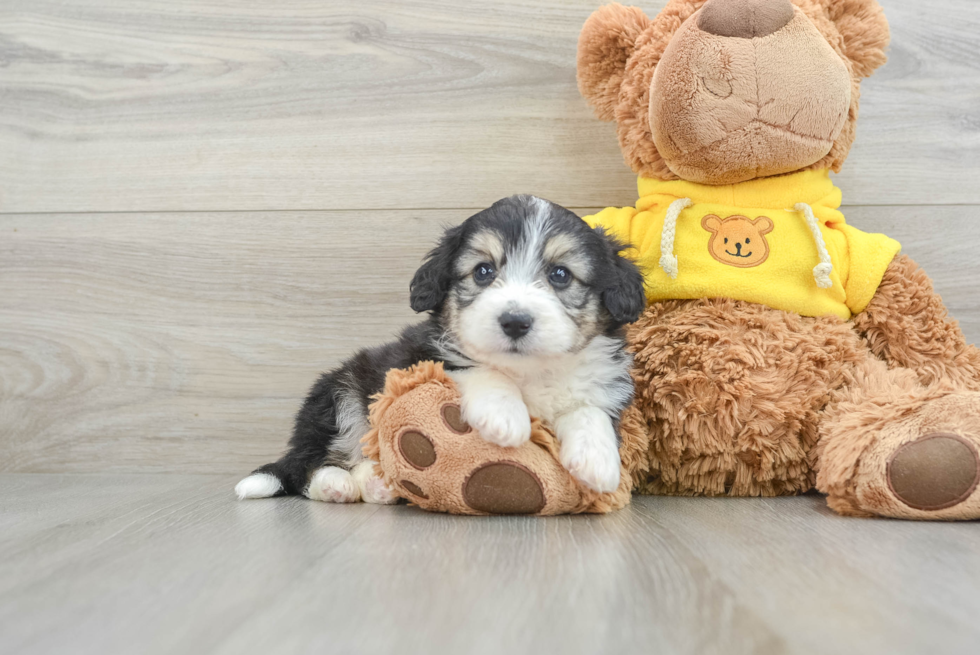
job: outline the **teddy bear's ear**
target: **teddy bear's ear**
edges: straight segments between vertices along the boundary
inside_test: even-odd
[[[639,8],[626,6],[616,3],[604,6],[594,12],[586,22],[579,36],[577,62],[577,73],[579,90],[593,108],[599,119],[610,121],[614,119],[614,113],[627,63],[634,50],[636,39],[652,22]]]
[[[859,78],[867,78],[888,60],[885,53],[890,41],[890,30],[882,8],[877,0],[822,0],[827,15],[835,25],[843,40],[844,53],[852,63],[855,75]]]

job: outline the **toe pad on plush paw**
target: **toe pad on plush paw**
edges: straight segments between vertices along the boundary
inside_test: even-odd
[[[493,514],[535,514],[543,510],[546,504],[544,487],[536,475],[525,467],[514,462],[501,461],[484,464],[469,474],[463,486],[463,498],[467,505],[475,511]]]
[[[980,460],[974,447],[963,437],[950,433],[940,433],[927,435],[901,446],[890,459],[887,469],[888,484],[895,496],[911,508],[926,511],[933,511],[954,507],[969,498],[980,481]]]

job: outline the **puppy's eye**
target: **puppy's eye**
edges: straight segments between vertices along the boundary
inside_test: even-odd
[[[475,268],[473,272],[474,281],[481,286],[486,286],[493,282],[496,276],[496,272],[492,264],[488,263],[480,263]]]
[[[549,275],[549,280],[552,285],[557,288],[563,288],[568,286],[572,280],[572,273],[562,266],[556,266],[551,271]]]

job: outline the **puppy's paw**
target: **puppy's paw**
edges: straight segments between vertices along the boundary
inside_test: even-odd
[[[616,436],[609,419],[601,411],[587,408],[561,418],[556,423],[556,433],[561,443],[560,454],[560,462],[575,478],[588,487],[601,493],[614,492],[620,484],[621,465]]]
[[[487,441],[503,447],[517,447],[527,442],[531,434],[531,422],[527,408],[522,399],[514,394],[489,391],[472,398],[462,397],[462,412],[464,420],[472,427]]]
[[[562,465],[577,479],[588,487],[601,493],[607,493],[615,491],[618,487],[620,482],[621,466],[619,455],[615,448],[585,441],[562,444],[560,455]]]
[[[306,492],[307,498],[324,502],[339,503],[351,503],[360,501],[360,492],[350,472],[338,467],[323,467],[314,472]]]
[[[398,497],[387,485],[381,477],[375,473],[375,462],[371,460],[366,460],[353,467],[351,475],[359,491],[362,500],[367,503],[388,505],[398,503]]]

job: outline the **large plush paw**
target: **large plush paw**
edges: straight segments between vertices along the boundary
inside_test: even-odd
[[[577,481],[558,461],[562,450],[557,438],[537,420],[528,420],[526,407],[520,402],[521,445],[506,449],[482,437],[464,417],[460,395],[439,365],[424,363],[409,370],[389,372],[385,390],[370,409],[374,428],[365,438],[365,455],[380,462],[384,478],[400,496],[426,510],[463,514],[515,514],[548,515],[584,512],[607,512],[629,503],[629,484],[619,485],[619,459],[616,450],[617,439],[610,419],[600,412],[599,433],[612,450],[589,451],[590,439],[577,439],[579,433],[588,434],[589,422],[579,422],[580,431],[572,432],[569,444],[577,454],[571,460],[578,474],[593,487],[614,492],[599,494]],[[530,439],[522,433],[528,430]]]
[[[947,393],[937,389],[925,391],[921,396],[897,401],[889,414],[884,413],[880,404],[868,403],[867,407],[859,406],[851,412],[858,415],[863,411],[879,420],[869,425],[862,448],[854,448],[855,438],[846,430],[830,431],[824,438],[828,443],[823,452],[817,488],[828,494],[828,505],[841,514],[927,520],[974,520],[980,518],[980,393],[970,392]]]
[[[357,486],[350,472],[338,467],[322,467],[313,473],[306,493],[307,497],[313,500],[335,503],[350,503],[359,501],[361,497]]]
[[[449,402],[429,409],[438,409],[440,421],[420,420],[411,429],[403,430],[396,442],[396,458],[388,461],[389,468],[396,468],[396,483],[406,497],[422,505],[460,513],[515,514],[535,514],[545,510],[549,501],[547,488],[552,487],[552,508],[558,503],[574,501],[576,493],[570,486],[563,487],[549,478],[547,468],[556,469],[556,463],[541,448],[529,443],[506,452],[482,438],[463,420],[460,406]]]
[[[504,447],[514,448],[523,445],[531,438],[531,420],[526,406],[521,398],[508,391],[489,391],[479,395],[463,396],[461,404],[462,418],[479,433],[482,438],[491,443]]]
[[[600,410],[593,408],[584,408],[557,419],[555,428],[560,444],[560,463],[577,479],[586,486],[601,493],[614,492],[619,487],[621,471],[621,462],[617,446],[617,438],[609,418]]]
[[[587,503],[580,488],[557,460],[557,442],[535,423],[533,427],[522,404],[520,409],[535,439],[513,448],[503,448],[486,440],[464,419],[459,396],[451,386],[432,382],[422,384],[398,396],[377,420],[377,456],[384,474],[398,495],[428,510],[464,514],[559,514],[577,511]],[[401,380],[396,377],[388,386],[396,386]],[[539,442],[548,439],[548,446]]]
[[[372,460],[365,460],[354,466],[351,472],[351,476],[357,486],[362,500],[367,503],[378,504],[394,504],[398,502],[398,496],[375,471],[376,463]]]

